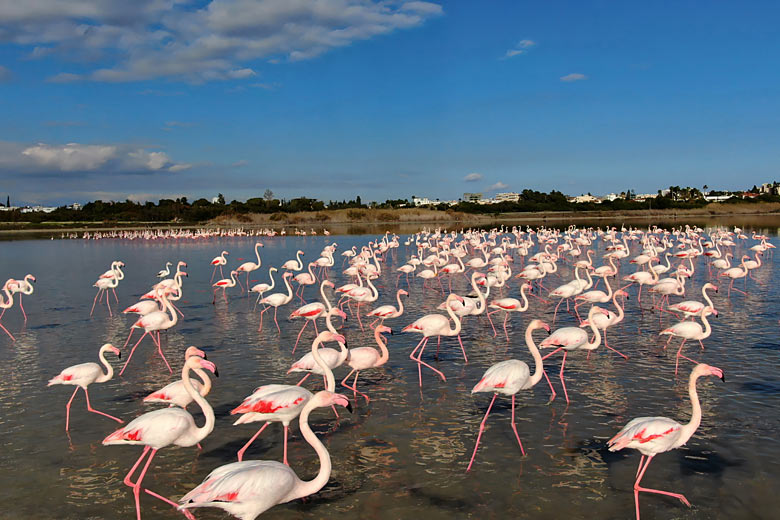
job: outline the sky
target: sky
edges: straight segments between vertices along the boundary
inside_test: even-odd
[[[168,0],[0,0],[0,200],[9,194],[15,204],[63,204],[96,200],[153,200],[185,196],[191,200],[223,193],[227,200],[260,197],[267,188],[283,198],[387,200],[414,196],[456,200],[466,192],[493,193],[529,189],[567,193],[654,192],[669,185],[737,189],[776,180],[780,147],[780,39],[778,2],[622,1],[566,1]]]

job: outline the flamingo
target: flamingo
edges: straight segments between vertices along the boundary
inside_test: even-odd
[[[601,335],[595,324],[594,319],[595,314],[600,313],[607,315],[609,318],[609,312],[597,306],[592,306],[588,314],[588,319],[589,325],[594,334],[594,339],[589,342],[588,333],[584,330],[577,327],[566,327],[558,329],[547,338],[541,342],[540,347],[545,348],[557,347],[556,349],[542,358],[543,360],[563,349],[563,358],[559,375],[563,388],[567,404],[569,404],[569,399],[563,376],[567,354],[568,351],[580,349],[587,350],[594,350],[601,344]],[[550,384],[553,395],[552,394],[551,401],[555,399],[556,393]]]
[[[303,264],[300,256],[304,255],[304,251],[298,250],[296,254],[296,260],[289,260],[282,264],[281,269],[285,269],[295,271],[301,271],[303,267]]]
[[[109,276],[105,273],[99,277],[97,281],[92,286],[98,288],[98,290],[93,301],[93,305],[89,316],[93,316],[94,308],[99,297],[102,299],[103,294],[109,289],[114,290],[118,285],[119,281],[123,278],[123,274],[121,274],[121,268],[125,264],[119,261],[115,261],[111,263],[113,268],[109,271],[114,275]],[[110,317],[112,313],[108,296],[106,295],[107,300],[106,301]],[[116,293],[114,292],[117,303]]]
[[[628,357],[615,349],[608,345],[607,336],[606,332],[608,328],[620,323],[624,318],[624,309],[617,301],[617,296],[624,296],[627,300],[629,296],[627,292],[622,290],[617,290],[613,295],[613,303],[618,310],[618,314],[610,313],[609,316],[599,313],[594,314],[593,318],[596,328],[604,332],[604,346],[628,360]],[[589,319],[580,323],[580,327],[586,327],[590,325]],[[588,359],[590,355],[590,349],[588,352]]]
[[[223,298],[227,303],[226,292],[227,288],[235,287],[237,283],[236,275],[238,274],[236,270],[230,272],[230,279],[222,279],[214,283],[213,286],[215,288],[213,292],[213,299],[212,304],[215,304],[216,298],[216,293],[219,288],[223,288]]]
[[[299,386],[313,373],[325,376],[325,371],[317,364],[312,352],[308,352],[291,366],[287,373],[302,372],[308,372],[297,384]],[[344,343],[339,343],[340,350],[324,347],[320,347],[318,352],[323,361],[332,370],[342,365],[346,360],[349,355],[349,351]],[[331,322],[331,317],[335,314],[346,320],[346,313],[335,307],[330,309],[326,314],[326,323],[328,330],[334,334],[338,334]]]
[[[296,293],[304,304],[306,303],[302,296],[304,288],[308,285],[312,285],[316,283],[316,278],[313,273],[312,268],[317,264],[312,262],[308,264],[308,272],[298,274],[293,277],[294,281],[300,285]]]
[[[747,255],[743,255],[741,259],[741,267],[734,267],[724,270],[718,276],[732,278],[729,286],[728,295],[730,298],[730,293],[732,289],[735,280],[741,278],[745,278],[749,270],[745,264],[745,260],[751,258]],[[735,288],[733,289],[746,295],[746,292]],[[745,284],[748,283],[746,279]]]
[[[275,284],[275,281],[273,277],[273,273],[278,271],[278,269],[272,266],[269,270],[269,277],[271,281],[271,284],[261,283],[254,285],[249,291],[259,293],[255,303],[255,308],[264,295],[264,293],[274,288]]]
[[[666,491],[644,488],[639,485],[650,463],[657,454],[672,450],[685,445],[701,424],[702,412],[696,388],[697,380],[703,376],[716,376],[725,382],[725,377],[722,369],[704,364],[697,364],[691,372],[688,387],[692,408],[691,420],[684,425],[665,417],[641,417],[633,419],[607,442],[610,451],[618,451],[626,447],[638,450],[642,455],[637,472],[637,477],[633,487],[635,500],[636,519],[640,520],[639,493],[644,492],[659,494],[676,498],[689,507],[690,503],[683,495]]]
[[[114,369],[104,357],[106,352],[111,351],[121,359],[121,351],[109,343],[105,343],[99,350],[98,357],[102,365],[106,367],[106,373],[104,373],[101,366],[94,362],[90,362],[74,365],[64,369],[56,376],[48,381],[47,386],[58,385],[73,385],[77,387],[74,391],[66,406],[66,421],[65,430],[69,431],[69,424],[70,406],[77,393],[80,388],[84,390],[88,411],[107,417],[120,423],[124,422],[120,419],[91,407],[88,392],[88,386],[93,383],[103,383],[111,380],[114,374]]]
[[[211,260],[210,264],[214,267],[211,278],[210,283],[212,282],[216,272],[218,266],[220,270],[220,274],[224,279],[224,275],[221,267],[227,264],[227,260],[225,257],[230,253],[227,251],[222,251],[220,255]]]
[[[216,468],[205,478],[203,482],[180,499],[181,509],[185,510],[197,507],[215,507],[220,508],[242,520],[254,520],[259,515],[275,505],[284,503],[316,493],[328,482],[331,471],[331,460],[327,449],[312,431],[308,423],[310,412],[317,408],[337,405],[346,407],[351,413],[351,404],[345,396],[328,391],[320,391],[309,399],[301,411],[299,423],[302,436],[313,447],[319,458],[320,468],[316,477],[309,481],[302,481],[289,466],[275,461],[250,461],[230,463]]]
[[[19,305],[25,321],[26,323],[28,318],[24,309],[22,299],[24,295],[31,295],[34,291],[34,287],[30,282],[36,282],[35,276],[31,274],[27,274],[22,280],[17,280],[11,279],[7,280],[6,284],[9,290],[12,294],[19,293]],[[0,319],[4,315],[5,309],[0,312]]]
[[[12,307],[13,303],[13,296],[8,287],[8,281],[3,286],[2,291],[5,293],[7,300],[3,301],[0,297],[0,307],[4,311]],[[0,322],[0,329],[1,327],[11,339],[15,342],[15,338]],[[2,318],[1,314],[0,318]]]
[[[374,303],[378,298],[378,292],[376,288],[372,283],[372,279],[377,278],[377,275],[368,274],[366,277],[367,286],[354,288],[345,293],[345,296],[357,303],[357,315],[359,324],[362,331],[363,329],[362,322],[360,318],[360,306],[364,303]]]
[[[165,408],[145,413],[106,437],[102,442],[103,445],[112,445],[125,444],[146,446],[141,455],[124,478],[124,484],[133,488],[137,516],[137,520],[141,520],[140,503],[140,493],[142,489],[150,495],[177,508],[177,504],[168,499],[141,486],[146,473],[158,450],[171,445],[186,447],[196,445],[212,432],[215,424],[215,417],[212,407],[195,389],[190,379],[189,372],[196,368],[206,369],[218,376],[217,368],[213,363],[193,355],[186,361],[182,370],[182,378],[186,390],[201,409],[205,418],[205,424],[201,427],[197,427],[191,414],[182,408],[174,407]],[[136,481],[132,482],[130,478],[148,454],[148,458]],[[193,516],[185,511],[185,515],[194,520]]]
[[[485,415],[480,425],[478,436],[472,456],[466,471],[470,471],[475,458],[481,437],[484,431],[486,422],[492,407],[498,394],[512,396],[512,415],[511,424],[523,456],[526,456],[515,423],[515,397],[518,391],[532,388],[540,381],[544,374],[542,357],[534,342],[532,335],[533,331],[543,327],[549,334],[550,326],[540,320],[536,319],[531,321],[526,329],[525,338],[526,344],[535,362],[535,367],[533,375],[531,375],[530,368],[524,361],[513,359],[506,360],[492,365],[485,373],[479,382],[473,387],[471,394],[482,392],[493,392],[493,397]]]
[[[714,309],[714,304],[707,293],[707,289],[711,289],[718,293],[718,287],[711,283],[705,283],[702,289],[702,293],[703,297],[707,303],[706,305],[698,301],[688,300],[669,306],[668,309],[677,312],[681,312],[687,317],[700,316],[705,307],[709,306]]]
[[[165,267],[164,269],[159,271],[157,274],[157,278],[163,279],[170,275],[170,267],[172,264],[172,262],[166,262]]]
[[[261,299],[259,303],[266,305],[260,313],[260,323],[258,331],[262,331],[263,316],[264,312],[270,307],[274,307],[274,320],[278,330],[279,334],[281,334],[277,319],[277,315],[278,307],[288,304],[293,299],[293,293],[288,279],[293,276],[291,272],[285,272],[283,276],[283,281],[288,290],[288,294],[280,293],[274,293]]]
[[[654,285],[659,280],[658,273],[652,268],[648,271],[638,271],[624,277],[623,280],[639,284],[640,288],[638,294],[638,302],[641,307],[641,290],[644,285]],[[656,256],[654,260],[659,260]]]
[[[246,281],[247,295],[248,297],[249,279],[249,274],[254,271],[260,268],[262,264],[260,257],[258,247],[264,247],[260,241],[256,242],[254,250],[256,255],[257,261],[256,263],[250,261],[242,263],[236,270],[238,273],[242,272],[246,272]],[[245,289],[242,285],[242,291]]]
[[[697,362],[681,354],[684,345],[688,339],[698,340],[702,349],[705,349],[701,340],[710,336],[712,331],[711,326],[706,317],[713,314],[717,317],[718,313],[713,307],[705,307],[701,313],[701,318],[704,325],[704,329],[698,322],[690,321],[686,321],[680,322],[662,331],[659,335],[668,335],[670,336],[665,347],[666,348],[673,337],[682,337],[683,341],[681,343],[676,356],[675,375],[677,375],[678,371],[679,358],[682,357],[696,364]]]
[[[352,369],[342,381],[341,385],[353,391],[353,395],[359,394],[365,398],[367,405],[370,401],[369,396],[357,390],[357,382],[360,371],[372,368],[377,368],[385,364],[389,358],[389,353],[386,346],[386,340],[384,340],[381,334],[386,333],[393,334],[390,328],[380,324],[374,329],[374,337],[379,349],[379,353],[374,347],[361,347],[350,349],[347,363]],[[351,377],[354,372],[355,376],[352,386],[348,385],[347,380]]]
[[[503,325],[507,342],[509,342],[508,334],[506,326],[509,315],[512,312],[524,312],[528,309],[529,305],[525,290],[532,290],[532,284],[526,281],[520,288],[521,297],[523,301],[522,303],[518,300],[514,298],[505,298],[494,300],[490,303],[489,307],[495,309],[488,314],[500,311],[505,311],[505,317]],[[496,335],[494,331],[494,336]]]
[[[187,391],[183,380],[177,380],[150,394],[143,399],[143,403],[163,403],[186,409],[188,405],[192,403],[193,399]],[[206,372],[199,368],[195,368],[194,371],[201,381],[191,380],[191,383],[197,392],[203,397],[207,396],[210,391],[212,385],[211,381]],[[189,346],[185,352],[185,361],[193,356],[197,356],[203,359],[207,359],[206,353],[194,346]]]
[[[375,308],[366,315],[368,317],[376,317],[376,319],[370,326],[372,327],[378,321],[380,321],[380,325],[383,325],[385,319],[392,319],[400,317],[404,311],[404,307],[401,298],[402,295],[406,296],[410,295],[407,291],[400,289],[397,292],[396,297],[398,305],[398,308],[391,305],[385,305]]]
[[[320,302],[315,302],[302,306],[291,313],[290,318],[293,319],[301,317],[305,318],[304,323],[298,335],[292,352],[294,353],[296,349],[302,334],[309,322],[313,322],[315,330],[315,335],[319,334],[316,322],[317,319],[326,315],[332,307],[324,291],[326,286],[334,287],[333,283],[327,280],[322,281],[320,291],[324,304]]]
[[[288,466],[287,453],[287,439],[290,422],[298,416],[312,396],[311,391],[296,385],[288,385],[272,384],[258,387],[252,394],[244,399],[240,405],[231,411],[231,415],[244,414],[233,423],[235,425],[260,421],[266,422],[249,441],[238,451],[237,455],[239,462],[243,460],[244,454],[249,447],[271,422],[282,422],[284,429],[284,442],[283,463]],[[335,391],[335,379],[331,370],[319,355],[318,350],[320,344],[325,341],[336,341],[342,343],[346,343],[344,336],[327,331],[323,331],[315,339],[312,345],[312,354],[315,361],[323,371],[327,381],[327,390],[331,392]]]
[[[424,316],[402,329],[402,332],[416,332],[421,333],[423,337],[411,353],[409,357],[418,363],[418,375],[420,387],[422,387],[421,367],[425,366],[432,370],[441,377],[442,381],[447,381],[443,373],[421,360],[424,349],[430,337],[434,336],[438,336],[440,341],[442,336],[458,336],[461,330],[461,321],[451,308],[450,304],[453,300],[457,300],[463,303],[463,298],[453,293],[447,297],[445,309],[450,318],[438,314],[429,314]],[[465,359],[465,350],[461,341],[461,347]],[[454,321],[454,328],[450,326],[450,319]],[[415,355],[419,348],[419,353],[416,358]]]
[[[162,292],[158,292],[159,298],[163,305],[163,310],[152,312],[140,318],[133,324],[132,328],[144,328],[144,333],[132,348],[127,360],[124,365],[119,374],[121,376],[129,363],[136,348],[148,333],[159,350],[158,352],[164,361],[170,372],[173,372],[162,351],[159,331],[168,329],[174,326],[178,321],[178,315],[173,309],[166,294]],[[172,317],[168,318],[168,312],[170,312]]]

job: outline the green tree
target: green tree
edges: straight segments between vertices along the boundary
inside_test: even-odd
[[[225,199],[223,194],[221,193],[219,193],[217,203],[221,205],[225,205]]]
[[[264,199],[269,202],[274,199],[274,194],[270,189],[266,189],[263,196]]]

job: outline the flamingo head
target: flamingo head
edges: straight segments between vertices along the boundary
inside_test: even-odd
[[[284,273],[283,278],[289,278],[293,276],[293,273],[288,271]]]
[[[701,363],[703,364],[697,364],[693,371],[694,376],[715,376],[719,378],[725,383],[725,374],[720,368]]]
[[[333,307],[330,312],[332,314],[339,316],[342,320],[346,321],[347,317],[346,313],[337,307]]]
[[[229,252],[227,251],[222,251],[221,255],[227,256],[228,254],[229,256]]]
[[[456,294],[452,293],[447,297],[447,301],[454,300],[452,299],[457,300],[461,303],[464,303],[464,299],[460,296]]]
[[[112,352],[120,358],[121,358],[121,351],[110,343],[106,343],[100,348],[101,352],[106,351],[110,351]]]
[[[328,280],[324,280],[322,283],[323,286],[325,286],[333,288],[335,287],[335,284],[332,282]]]
[[[484,273],[478,272],[475,271],[472,275],[472,278],[478,278],[482,277],[483,279],[486,275]]]
[[[386,326],[382,325],[376,327],[375,332],[377,334],[381,334],[386,333],[393,334],[392,329]]]
[[[629,294],[625,291],[621,289],[620,289],[615,292],[616,295],[625,297],[626,299],[630,299]]]
[[[328,407],[336,405],[342,406],[352,413],[352,407],[348,398],[341,394],[335,393],[324,390],[315,394],[312,398],[312,400],[316,407]]]
[[[34,275],[30,274],[29,274],[24,277],[25,280],[33,282],[36,282],[36,278]]]
[[[185,272],[180,272],[180,276],[188,277],[188,274]]]
[[[177,267],[187,267],[187,263],[183,261],[179,261],[177,265]]]
[[[200,368],[211,371],[217,377],[219,377],[218,369],[214,363],[206,360],[198,356],[191,356],[185,363],[185,367],[193,368]]]
[[[717,294],[718,290],[718,287],[711,283],[706,283],[704,287],[704,288],[708,288],[713,289]]]
[[[701,312],[706,316],[713,315],[717,318],[719,314],[717,310],[712,307],[707,307]]]
[[[197,356],[205,360],[205,359],[207,359],[206,353],[194,346],[189,346],[185,352],[185,359],[188,359],[193,356]]]
[[[231,275],[238,275],[238,271],[234,270],[232,272],[231,270]]]
[[[399,296],[400,295],[408,296],[409,294],[406,290],[400,289],[398,292]]]
[[[318,340],[321,342],[326,342],[333,341],[346,344],[346,337],[340,334],[335,334],[329,331],[322,331],[317,337],[315,341]]]

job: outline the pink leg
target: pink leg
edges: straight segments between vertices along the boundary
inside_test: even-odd
[[[122,348],[123,349],[127,346],[132,335],[135,329],[136,328],[131,328],[130,332],[127,338],[125,343]]]
[[[13,341],[15,342],[15,338],[0,322],[0,327],[12,340]]]
[[[353,382],[353,386],[343,385],[348,388],[353,390],[353,395],[358,394],[362,396],[366,399],[366,401],[367,405],[370,401],[370,400],[369,396],[357,390],[357,382],[359,374],[359,371],[352,370],[355,372],[355,377]],[[356,402],[357,405],[357,399],[355,396]],[[344,384],[343,381],[342,384]]]
[[[158,352],[162,358],[165,363],[167,368],[168,368],[170,373],[172,373],[172,370],[164,355],[161,346],[160,333],[161,332],[157,331],[157,338],[155,342],[154,339],[155,339],[153,334],[151,335],[153,340],[158,348]]]
[[[24,317],[24,322],[26,323],[28,318],[27,317],[25,310],[23,306],[22,297],[23,299],[23,294],[21,293],[19,293],[19,303],[21,310],[22,313]]]
[[[484,417],[480,424],[479,431],[475,447],[470,461],[466,471],[470,471],[477,452],[481,437],[484,431],[486,422],[489,414],[496,398],[498,394],[494,393],[493,397]]]
[[[653,459],[653,456],[648,456],[646,463],[639,473],[639,475],[634,485],[634,493],[635,499],[637,520],[640,520],[639,513],[639,492],[644,492],[664,495],[673,497],[679,499],[684,504],[689,507],[691,506],[688,500],[681,494],[674,493],[665,491],[640,487],[640,483],[648,466]],[[641,461],[640,466],[641,468]]]
[[[425,366],[432,370],[436,373],[441,377],[443,381],[446,381],[446,378],[443,373],[426,363],[421,360],[422,355],[425,347],[427,343],[427,337],[425,342],[422,346],[420,350],[416,359],[418,363],[418,371],[421,365]],[[422,386],[421,383],[421,374],[420,377],[420,386]]]
[[[157,449],[151,449],[150,454],[137,480],[133,486],[133,492],[134,496],[137,515],[137,520],[141,520],[140,503],[140,498],[141,484],[150,464],[156,453]]]
[[[609,346],[607,340],[607,332],[605,328],[604,330],[604,343],[607,348],[618,354],[627,360],[628,358],[627,356],[615,349]]]
[[[106,302],[108,309],[110,318],[111,317],[113,316],[112,311],[110,305],[110,295],[107,294],[106,297]]]
[[[356,310],[358,321],[362,332],[364,329],[364,328],[362,324],[360,313],[360,307],[361,303],[357,303],[357,307]]]
[[[149,333],[145,331],[143,335],[141,337],[133,347],[124,365],[119,374],[121,376],[129,363],[135,350],[140,343],[143,339],[143,338]]]
[[[217,267],[218,266],[214,266],[213,273],[212,271],[212,276],[210,282],[211,283],[213,283],[213,279],[215,275]]]
[[[263,319],[263,314],[267,311],[269,307],[265,307],[262,311],[261,309],[260,318],[260,322],[258,330],[258,332],[262,331]]]
[[[288,425],[284,425],[284,437],[283,458],[283,463],[288,466],[289,466],[287,455],[288,436],[288,432],[289,428]]]
[[[563,358],[561,367],[559,375],[563,388],[567,404],[568,405],[570,401],[569,400],[565,383],[563,375],[564,373],[565,363],[567,355],[567,351],[565,349],[563,352]]]
[[[92,408],[90,402],[88,393],[88,389],[85,388],[85,393],[87,405],[87,410],[94,413],[101,415],[114,420],[122,424],[124,421],[118,418],[108,414]]]
[[[556,324],[555,323],[556,318],[557,314],[557,311],[563,301],[563,299],[561,299],[555,308],[553,322],[552,320],[552,325]]]
[[[311,373],[307,373],[296,385],[297,386],[301,386],[304,381],[311,375]]]
[[[66,405],[66,431],[70,430],[69,429],[69,418],[70,408],[71,404],[77,393],[80,387],[77,386],[72,395],[72,396]]]
[[[299,334],[298,334],[292,353],[294,354],[298,344],[301,336],[304,330],[308,324],[309,320],[304,318],[304,323],[300,330]]]
[[[704,346],[701,340],[698,340],[700,344],[701,349],[704,350]]]
[[[280,336],[281,333],[280,328],[277,319],[277,315],[278,307],[274,307],[274,321],[277,327],[277,329]]]
[[[94,309],[98,299],[98,297],[101,293],[102,292],[101,289],[98,289],[98,290],[93,301],[93,305],[91,309],[90,316],[92,316],[94,311]]]
[[[525,454],[517,429],[515,421],[515,395],[512,395],[512,428],[514,432],[520,447],[522,455],[525,456]]]
[[[114,288],[112,288],[112,291],[115,297],[115,300],[118,305],[118,297]]]
[[[458,334],[457,338],[461,347],[465,363],[468,363],[468,360],[466,354],[465,349],[462,342],[460,334]]]
[[[683,339],[677,353],[676,358],[675,370],[675,374],[676,376],[678,372],[679,358],[680,358],[683,347],[687,339]]]
[[[494,338],[497,334],[496,330],[489,313],[485,313],[487,314],[487,318],[491,326],[494,333]]]
[[[238,459],[239,462],[243,460],[244,453],[248,448],[264,430],[271,422],[266,422],[256,433],[237,453]]]

